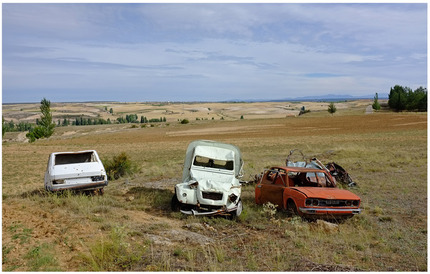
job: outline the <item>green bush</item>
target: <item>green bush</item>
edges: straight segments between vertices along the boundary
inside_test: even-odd
[[[183,119],[182,121],[181,119],[181,124],[188,124],[189,122],[189,120],[187,119]]]
[[[123,176],[128,174],[132,174],[135,170],[136,168],[129,158],[129,156],[124,152],[123,152],[118,155],[114,156],[112,160],[104,160],[103,163],[109,180],[116,179],[114,180],[118,179]]]

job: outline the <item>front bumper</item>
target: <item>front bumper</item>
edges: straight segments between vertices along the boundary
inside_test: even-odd
[[[193,209],[189,210],[190,211],[184,210],[180,210],[183,214],[199,216],[205,215],[203,216],[218,215],[226,215],[233,211],[237,210],[238,207],[236,206],[233,207],[228,209],[226,208],[222,208],[217,210],[211,211],[201,211]]]
[[[108,185],[108,181],[103,181],[99,182],[88,183],[68,184],[54,184],[49,187],[48,186],[48,190],[55,192],[55,191],[68,190],[91,190],[101,188]]]
[[[298,210],[304,214],[315,215],[329,214],[334,215],[353,215],[360,214],[362,210],[359,208],[353,208],[355,209],[347,208],[306,208],[300,207]]]

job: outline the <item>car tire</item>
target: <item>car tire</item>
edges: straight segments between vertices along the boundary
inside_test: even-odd
[[[181,204],[177,198],[176,193],[175,193],[172,198],[171,201],[171,210],[174,211],[180,211],[181,207]]]
[[[289,201],[288,199],[287,206],[287,211],[289,214],[290,215],[295,216],[293,215],[298,215],[297,207],[296,206],[294,201],[290,199]]]
[[[233,212],[233,217],[237,217],[240,216],[243,210],[243,205],[241,200],[239,200],[237,205],[237,209],[234,211]]]

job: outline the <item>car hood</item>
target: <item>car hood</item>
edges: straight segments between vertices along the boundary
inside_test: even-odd
[[[212,172],[204,172],[192,170],[191,175],[192,180],[198,181],[198,188],[202,191],[229,191],[233,185],[239,185],[238,181],[233,174],[228,174]]]
[[[64,165],[57,165],[52,168],[50,176],[55,180],[71,178],[85,177],[105,175],[105,171],[103,167],[100,163],[94,162],[89,163],[72,164]]]
[[[357,200],[361,200],[358,196],[351,192],[347,190],[336,188],[313,187],[292,187],[297,191],[301,192],[304,194],[309,198],[333,199]]]

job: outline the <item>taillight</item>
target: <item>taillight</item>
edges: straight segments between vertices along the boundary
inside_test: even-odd
[[[104,181],[105,177],[102,175],[100,176],[92,176],[91,179],[93,181]]]

